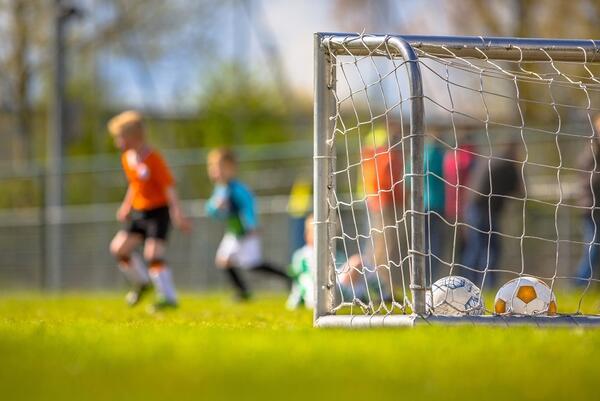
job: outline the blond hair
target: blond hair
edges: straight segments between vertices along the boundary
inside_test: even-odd
[[[143,135],[143,118],[140,113],[132,110],[128,110],[117,115],[108,121],[107,126],[111,136],[128,135],[132,135],[130,134],[141,136]]]
[[[313,213],[310,213],[306,216],[304,224],[305,231],[308,231],[312,229],[314,224],[314,218]]]
[[[230,149],[225,147],[217,148],[211,150],[208,154],[207,158],[210,160],[216,160],[220,162],[225,162],[230,163],[237,166],[237,159],[234,152]]]

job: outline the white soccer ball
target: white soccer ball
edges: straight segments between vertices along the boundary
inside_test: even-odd
[[[494,310],[496,314],[511,314],[534,315],[555,315],[557,311],[556,297],[549,286],[543,281],[533,277],[518,277],[508,282],[500,288],[495,298],[494,305]]]
[[[449,276],[436,281],[432,286],[432,290],[427,292],[426,302],[428,311],[436,315],[455,316],[472,315],[470,316],[481,315],[485,312],[484,302],[478,287],[469,280],[463,277],[457,276]]]

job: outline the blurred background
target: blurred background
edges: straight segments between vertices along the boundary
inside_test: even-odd
[[[0,151],[0,288],[53,289],[107,289],[123,284],[106,247],[119,226],[113,217],[126,188],[118,157],[104,126],[110,116],[130,107],[144,112],[151,142],[165,153],[179,183],[178,189],[188,212],[195,219],[195,230],[189,238],[175,232],[168,259],[175,269],[176,281],[184,288],[204,289],[221,287],[221,277],[212,263],[223,226],[206,220],[202,203],[212,191],[205,172],[205,155],[210,146],[233,145],[241,160],[240,175],[258,195],[266,258],[286,266],[294,240],[291,230],[293,218],[305,212],[288,208],[292,187],[299,198],[307,195],[305,182],[310,183],[312,171],[312,73],[313,33],[317,31],[447,35],[595,38],[599,36],[600,1],[481,1],[305,0],[301,1],[259,0],[0,0]],[[544,120],[544,114],[530,118]]]

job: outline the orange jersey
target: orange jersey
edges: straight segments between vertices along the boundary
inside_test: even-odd
[[[385,208],[393,205],[395,200],[397,205],[401,205],[403,197],[403,190],[401,182],[403,175],[403,166],[402,155],[400,151],[395,149],[389,150],[384,147],[379,147],[375,149],[371,148],[364,149],[362,153],[362,172],[364,179],[364,190],[367,197],[367,204],[370,210],[375,211],[379,211],[381,207]]]
[[[160,154],[153,150],[148,150],[144,156],[140,158],[135,151],[130,150],[123,153],[121,159],[122,165],[132,193],[132,207],[137,210],[148,210],[157,208],[167,206],[168,202],[166,193],[168,188],[174,184],[174,180],[170,171],[164,160]]]

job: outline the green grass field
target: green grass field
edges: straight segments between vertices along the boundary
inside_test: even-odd
[[[421,400],[514,399],[554,400],[597,399],[598,366],[600,362],[600,329],[560,329],[469,327],[421,327],[413,329],[319,330],[311,328],[311,313],[285,311],[282,296],[263,296],[246,305],[234,305],[223,295],[185,295],[180,310],[160,316],[148,316],[143,308],[131,310],[124,307],[120,296],[113,294],[74,294],[54,297],[26,294],[0,295],[0,400],[175,400],[258,399],[297,400],[328,399],[339,400],[416,399]]]

